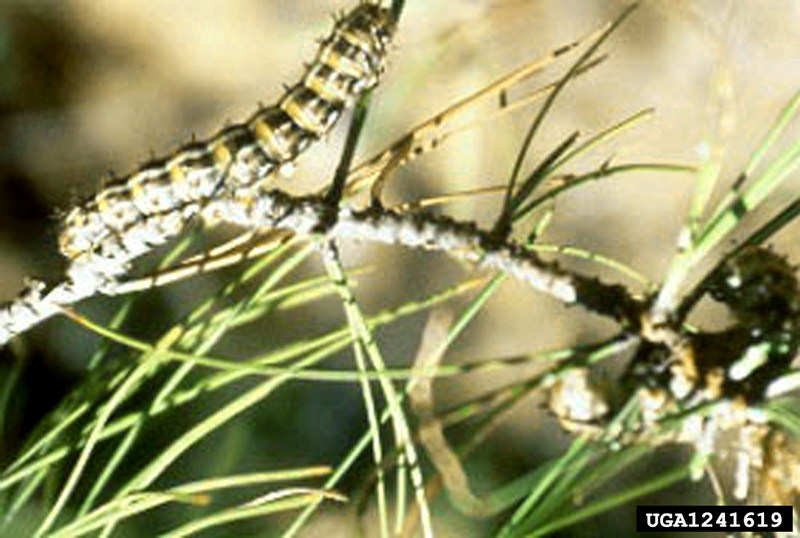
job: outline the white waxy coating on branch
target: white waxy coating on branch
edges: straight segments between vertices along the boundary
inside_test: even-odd
[[[455,258],[471,261],[481,267],[504,272],[565,303],[574,304],[578,299],[575,277],[539,259],[531,252],[512,242],[486,247],[488,234],[473,224],[423,212],[402,214],[387,210],[356,211],[349,208],[339,208],[333,224],[328,224],[330,211],[322,198],[296,198],[281,191],[273,190],[243,197],[231,197],[212,202],[207,209],[221,220],[247,228],[279,228],[291,231],[300,236],[318,235],[325,238],[375,242],[443,252]],[[67,279],[45,294],[41,283],[36,284],[10,304],[0,309],[0,345],[4,345],[12,337],[59,313],[61,308],[98,294],[115,295],[116,277],[126,274],[128,267],[110,264],[100,268],[75,262],[67,270]]]

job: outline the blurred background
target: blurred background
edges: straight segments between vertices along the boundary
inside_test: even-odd
[[[316,39],[330,31],[332,15],[353,5],[344,1],[179,0],[5,0],[0,3],[0,300],[13,298],[27,274],[55,281],[64,267],[56,248],[57,215],[99,187],[109,170],[124,176],[153,155],[163,156],[192,136],[207,137],[230,121],[244,120],[260,102],[269,104],[299,78],[316,51]],[[650,1],[644,3],[603,48],[611,58],[565,90],[532,152],[534,160],[550,151],[573,130],[588,136],[641,109],[655,106],[653,118],[584,158],[574,171],[587,170],[605,160],[692,163],[725,145],[723,176],[732,181],[772,120],[800,85],[800,4],[792,0]],[[408,0],[385,80],[376,93],[360,156],[371,155],[424,119],[510,70],[590,32],[619,13],[626,3],[607,0]],[[625,175],[579,189],[560,199],[545,241],[582,247],[629,263],[657,283],[673,255],[676,235],[686,214],[693,184],[689,175]],[[353,385],[310,387],[299,384],[228,431],[226,456],[207,467],[208,447],[189,454],[181,472],[209,475],[222,470],[338,461],[365,427],[361,396]],[[593,341],[614,330],[609,324],[508,281],[445,360],[477,360]],[[389,187],[390,202],[504,182],[508,175],[531,114],[516,113],[459,136],[403,170]],[[12,398],[16,420],[4,425],[0,462],[8,461],[26,434],[82,377],[97,337],[61,318],[30,332],[17,346],[27,362]],[[370,265],[378,270],[359,279],[358,298],[369,313],[439,290],[470,270],[436,255],[351,244],[343,254],[348,265]],[[479,489],[500,483],[563,449],[569,440],[535,403],[517,413],[468,467]],[[219,347],[221,355],[244,357],[283,342],[342,325],[341,303],[333,299],[229,337]],[[139,334],[157,334],[233,274],[226,271],[145,294],[146,313],[131,322]],[[300,191],[319,188],[330,180],[346,129],[340,128],[302,157],[291,188]],[[408,365],[417,349],[423,316],[396,323],[381,333],[384,351],[394,365]],[[437,400],[446,405],[521,374],[482,376],[437,385]],[[442,505],[441,536],[491,536],[492,523],[462,518]],[[451,205],[446,212],[486,224],[496,215],[499,198],[491,194]],[[597,536],[600,528],[631,530],[633,508],[612,513],[562,536]],[[310,535],[348,536],[348,518],[332,509],[319,518]],[[708,485],[684,485],[653,500],[653,504],[684,499],[688,493],[710,503]],[[551,81],[569,65],[568,58],[511,92],[521,95]],[[120,300],[99,298],[81,307],[97,320],[111,315]],[[775,238],[778,249],[799,258],[796,225]],[[798,177],[774,197],[773,209],[797,195]],[[564,263],[634,286],[619,275],[568,260]],[[307,273],[321,271],[310,263]]]

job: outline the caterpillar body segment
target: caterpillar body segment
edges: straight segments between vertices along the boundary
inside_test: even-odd
[[[330,35],[322,41],[316,56],[300,82],[290,87],[277,104],[259,109],[247,122],[225,128],[207,141],[190,144],[179,149],[166,159],[150,162],[121,180],[106,187],[89,200],[69,211],[63,221],[59,239],[60,251],[74,267],[71,278],[88,271],[112,280],[128,271],[130,262],[180,233],[188,221],[198,216],[213,216],[223,205],[210,203],[231,196],[244,196],[271,180],[279,169],[284,170],[305,150],[331,130],[347,106],[377,84],[385,68],[385,57],[396,25],[390,10],[375,3],[362,3],[336,22]]]

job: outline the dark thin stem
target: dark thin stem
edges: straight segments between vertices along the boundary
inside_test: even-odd
[[[391,9],[395,22],[399,22],[401,15],[405,5],[405,0],[393,0],[391,5]]]
[[[619,16],[578,59],[558,82],[546,99],[538,113],[535,117],[524,139],[511,173],[501,213],[494,228],[496,234],[501,234],[505,229],[510,231],[513,213],[513,198],[515,187],[534,137],[554,103],[556,99],[567,84],[584,66],[590,60],[597,50],[616,29],[639,4],[632,4],[623,11]]]
[[[338,165],[330,188],[325,197],[325,202],[330,208],[337,208],[341,200],[355,153],[363,127],[366,121],[368,112],[371,92],[364,95],[359,101],[355,107],[341,158]]]
[[[516,210],[549,175],[554,165],[575,143],[579,137],[579,133],[575,132],[560,144],[548,155],[544,158],[531,174],[527,177],[513,197],[511,204],[511,221],[515,220],[516,216]]]
[[[359,100],[355,106],[342,155],[335,173],[332,184],[326,196],[326,203],[331,207],[337,207],[342,199],[353,160],[363,128],[367,118],[369,108],[371,92],[367,92]],[[393,0],[391,7],[392,15],[395,22],[399,22],[406,0]]]

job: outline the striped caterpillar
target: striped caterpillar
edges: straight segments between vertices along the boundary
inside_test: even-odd
[[[396,24],[390,10],[373,3],[362,3],[336,22],[329,36],[322,41],[315,58],[300,82],[291,87],[275,105],[261,108],[245,122],[225,128],[207,141],[193,143],[180,148],[167,158],[147,163],[135,172],[106,187],[88,201],[72,209],[65,217],[59,237],[60,252],[71,261],[69,276],[73,280],[88,276],[109,282],[127,271],[130,262],[178,234],[190,218],[198,216],[214,218],[213,200],[249,192],[267,182],[281,169],[294,162],[305,149],[332,129],[345,107],[377,84],[384,70],[384,59]]]

